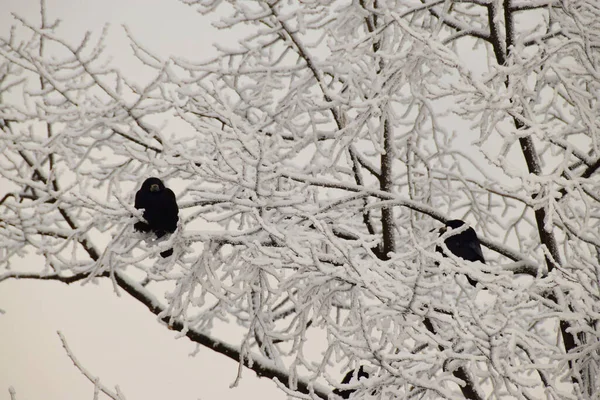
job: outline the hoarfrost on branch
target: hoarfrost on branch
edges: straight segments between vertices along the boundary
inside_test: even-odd
[[[600,210],[599,179],[600,17],[595,1],[305,1],[301,2],[185,0],[193,9],[213,16],[219,28],[243,38],[236,43],[217,42],[218,56],[208,62],[196,55],[163,59],[127,30],[136,59],[154,76],[142,85],[107,63],[106,33],[85,35],[78,44],[54,34],[56,23],[34,24],[16,17],[29,35],[0,38],[0,241],[0,280],[23,278],[77,282],[110,278],[117,293],[127,292],[181,334],[277,381],[285,392],[325,398],[347,370],[364,364],[371,377],[343,388],[357,388],[356,397],[482,399],[589,398],[599,391],[598,355]],[[132,206],[135,192],[148,175],[163,178],[177,195],[182,217],[177,232],[159,242],[132,230],[141,213]],[[464,219],[479,233],[487,265],[445,258],[433,250],[440,242],[436,229],[452,218]],[[235,344],[219,340],[217,332],[225,327],[238,336]],[[21,255],[35,260],[27,270],[16,266]],[[163,261],[157,254],[172,245],[175,254]],[[476,289],[467,284],[465,273],[479,281]]]

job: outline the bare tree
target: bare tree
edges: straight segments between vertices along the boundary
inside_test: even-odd
[[[2,39],[0,171],[8,189],[0,203],[0,281],[18,277],[75,283],[107,278],[187,337],[280,382],[284,391],[325,398],[347,368],[366,365],[371,378],[343,387],[359,389],[354,395],[404,399],[597,398],[598,355],[600,212],[597,171],[600,166],[600,10],[595,0],[315,1],[185,0],[194,10],[215,15],[219,27],[244,37],[236,46],[223,46],[215,60],[161,59],[131,36],[132,47],[140,62],[156,71],[154,79],[141,87],[105,64],[102,39],[92,44],[88,35],[76,46],[53,34],[53,24],[32,25],[19,20],[32,34],[26,42],[14,37]],[[132,224],[142,215],[132,207],[134,192],[145,178],[154,175],[168,180],[176,190],[182,218],[178,231],[162,243],[133,231]],[[475,228],[484,247],[487,265],[443,257],[433,249],[441,243],[436,229],[452,218],[463,218]],[[13,258],[34,251],[45,258],[35,272],[11,268]],[[237,347],[222,343],[212,333],[224,322],[240,335]],[[185,128],[175,133],[160,128],[163,121],[179,119]],[[174,255],[164,260],[156,255],[173,245]],[[465,273],[480,282],[475,288],[466,283]]]

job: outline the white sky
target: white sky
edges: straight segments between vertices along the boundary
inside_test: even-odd
[[[239,387],[229,388],[237,374],[237,363],[204,348],[194,357],[189,356],[197,347],[186,338],[175,340],[175,334],[159,324],[151,313],[125,293],[120,297],[116,296],[109,281],[102,281],[100,285],[67,285],[55,282],[9,281],[0,284],[0,309],[5,312],[0,318],[0,399],[10,399],[8,388],[13,386],[19,400],[84,400],[93,398],[93,385],[80,373],[67,356],[56,332],[62,332],[79,361],[106,386],[113,389],[118,384],[128,400],[145,399],[245,399],[260,398],[265,400],[286,398],[269,379],[257,379],[253,372],[246,369]],[[126,24],[134,36],[149,49],[163,56],[176,55],[192,60],[200,60],[211,55],[212,40],[223,40],[223,33],[212,28],[206,18],[176,0],[46,0],[49,20],[62,19],[58,35],[73,39],[69,42],[76,45],[86,30],[98,33],[107,22],[111,25],[106,52],[115,58],[113,64],[128,76],[134,76],[143,83],[144,77],[133,57],[121,25]],[[0,36],[5,38],[15,22],[10,13],[15,13],[32,23],[40,22],[39,0],[0,0]]]

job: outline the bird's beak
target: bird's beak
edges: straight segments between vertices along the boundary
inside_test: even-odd
[[[150,187],[150,191],[152,192],[156,192],[160,191],[160,188],[158,184],[152,184]]]

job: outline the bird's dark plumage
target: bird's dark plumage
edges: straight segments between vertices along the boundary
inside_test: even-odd
[[[356,373],[356,377],[359,381],[362,378],[369,378],[369,374],[365,371],[361,365],[358,370],[359,371],[353,370],[349,371],[344,377],[341,383],[346,384],[351,383]],[[350,395],[356,391],[355,389],[344,390],[336,389],[332,392],[344,399],[349,399]]]
[[[480,242],[474,230],[470,227],[469,227],[461,232],[446,238],[444,242],[449,251],[454,255],[467,261],[479,261],[485,264],[485,260],[481,248]],[[444,234],[448,228],[453,229],[458,229],[465,225],[465,222],[461,220],[451,220],[447,222],[446,227],[440,229],[440,235]],[[467,278],[470,284],[475,288],[477,281],[467,275]],[[436,251],[441,253],[446,256],[441,246],[436,246]]]
[[[145,232],[154,232],[159,239],[167,233],[174,233],[177,227],[178,217],[178,208],[175,196],[172,190],[166,188],[161,180],[155,177],[152,177],[145,180],[141,187],[136,194],[135,201],[135,208],[140,209],[144,209],[143,216],[146,222],[140,221],[134,224],[134,228],[138,231]],[[163,258],[169,257],[174,252],[170,249],[160,253]]]

